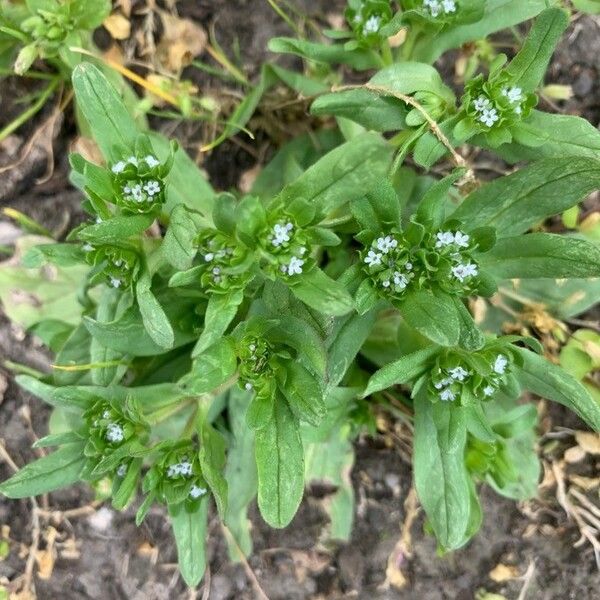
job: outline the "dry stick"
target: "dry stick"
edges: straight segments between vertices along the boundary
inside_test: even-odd
[[[467,168],[467,173],[464,180],[474,180],[474,175],[472,169],[468,163],[455,149],[440,128],[438,124],[429,114],[421,104],[412,97],[382,86],[378,86],[367,83],[363,85],[346,85],[332,88],[333,92],[355,89],[366,89],[378,93],[394,97],[413,107],[422,114],[432,132],[438,139],[449,151],[455,163],[458,167]]]
[[[526,600],[529,589],[534,577],[536,569],[534,560],[531,560],[523,577],[524,582],[518,597],[517,600]]]
[[[32,541],[30,545],[25,570],[23,576],[23,590],[30,591],[35,589],[33,583],[33,571],[37,552],[39,548],[40,538],[41,534],[39,516],[39,507],[35,497],[31,497],[30,501],[32,505]],[[6,462],[15,473],[20,469],[13,460],[6,449],[3,441],[0,441],[0,458]]]
[[[243,552],[234,536],[226,525],[222,524],[221,527],[225,535],[233,544],[236,549],[245,572],[250,581],[259,600],[270,600],[262,588],[256,576],[245,557]]]

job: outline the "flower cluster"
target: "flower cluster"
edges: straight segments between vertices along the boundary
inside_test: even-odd
[[[306,268],[307,258],[310,254],[308,242],[303,231],[297,227],[291,217],[284,215],[267,228],[262,240],[262,246],[269,258],[270,266],[274,275],[292,278],[302,274]]]
[[[457,2],[454,0],[423,0],[423,8],[431,17],[436,18],[442,15],[450,15],[456,13],[457,9]]]
[[[381,28],[391,20],[392,16],[392,12],[389,1],[383,0],[362,0],[354,7],[350,7],[346,12],[346,18],[355,35],[356,39],[366,45],[372,45],[380,42],[381,37],[380,32]]]
[[[176,442],[168,441],[161,444],[158,449],[160,453],[155,463],[149,470],[144,478],[143,485],[143,491],[151,494],[160,501],[167,504],[177,504],[183,502],[193,505],[207,494],[207,485],[200,466],[198,449],[194,443],[189,440],[181,440]]]
[[[139,257],[134,251],[114,246],[104,245],[96,247],[89,243],[86,243],[81,246],[85,253],[86,261],[98,269],[95,278],[100,279],[104,279],[108,285],[117,289],[124,289],[130,286],[137,278],[139,267]]]
[[[444,402],[452,402],[456,400],[464,404],[468,403],[469,399],[487,400],[491,398],[505,382],[513,361],[509,354],[498,350],[489,349],[476,354],[478,361],[468,360],[467,358],[456,355],[450,355],[439,358],[430,376],[430,392],[431,396]]]
[[[412,255],[406,243],[396,231],[374,239],[370,246],[361,253],[361,260],[367,273],[371,278],[376,288],[388,296],[401,297],[415,275]]]
[[[515,123],[528,115],[537,101],[535,94],[528,94],[521,88],[512,84],[509,77],[502,72],[491,76],[488,81],[484,81],[481,75],[467,83],[463,102],[466,112],[477,125],[485,130]]]
[[[419,245],[410,244],[405,235],[397,231],[381,235],[368,243],[360,254],[363,270],[369,277],[376,291],[383,297],[401,300],[406,291],[413,287],[430,289],[435,286],[451,293],[467,295],[476,290],[478,285],[479,267],[471,253],[477,248],[470,236],[457,228],[425,233]]]
[[[273,376],[270,360],[272,353],[271,345],[264,338],[249,335],[243,337],[238,348],[238,355],[240,363],[239,368],[239,384],[244,390],[251,391],[260,392],[266,384]]]
[[[202,267],[200,281],[203,290],[209,293],[224,293],[233,289],[242,288],[251,276],[246,265],[248,255],[247,250],[240,245],[236,240],[216,230],[206,230],[201,233],[196,241],[199,263]]]
[[[113,164],[110,169],[113,176],[116,193],[114,203],[130,213],[148,213],[157,211],[165,200],[165,179],[166,174],[164,166],[152,153],[141,157],[130,156]]]

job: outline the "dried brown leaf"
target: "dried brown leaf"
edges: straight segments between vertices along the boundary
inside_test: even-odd
[[[577,431],[575,434],[575,438],[578,445],[585,453],[595,455],[600,454],[600,434],[584,431]]]
[[[120,40],[129,39],[131,32],[131,23],[125,16],[120,13],[113,13],[106,18],[103,23],[104,27],[107,29],[113,39]]]
[[[166,12],[160,11],[164,29],[163,37],[157,47],[157,63],[163,69],[176,74],[180,73],[183,68],[191,63],[194,58],[203,52],[207,41],[207,36],[204,30],[198,25],[190,20],[178,18]]]
[[[500,563],[490,571],[489,576],[492,580],[498,583],[504,582],[516,579],[521,576],[518,567],[511,565],[507,565]]]

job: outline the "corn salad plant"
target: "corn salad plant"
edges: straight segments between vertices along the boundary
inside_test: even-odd
[[[592,428],[600,431],[600,403],[587,385],[547,358],[535,337],[501,334],[502,319],[474,319],[471,306],[517,291],[559,306],[577,291],[577,303],[570,314],[581,313],[599,298],[600,248],[582,234],[549,233],[544,222],[571,209],[600,186],[600,161],[595,153],[600,135],[584,120],[535,112],[537,93],[555,43],[568,24],[565,11],[538,3],[482,1],[406,1],[397,13],[383,0],[350,1],[347,10],[348,31],[329,34],[340,41],[317,50],[358,69],[382,67],[366,85],[322,95],[313,103],[313,112],[338,116],[342,131],[327,129],[285,144],[260,173],[248,194],[216,192],[177,143],[138,129],[120,96],[98,69],[88,62],[75,67],[73,84],[79,106],[105,159],[101,165],[72,154],[72,183],[82,191],[88,221],[72,231],[65,242],[32,243],[22,259],[24,270],[53,265],[58,273],[78,273],[63,288],[71,313],[32,321],[32,330],[55,352],[54,370],[45,376],[22,368],[17,383],[55,408],[50,433],[35,445],[56,448],[0,485],[0,492],[11,498],[33,496],[84,480],[106,495],[117,510],[135,505],[140,524],[154,505],[163,505],[170,515],[183,580],[195,587],[204,575],[208,509],[212,502],[231,535],[231,558],[252,550],[247,508],[254,498],[266,523],[284,528],[295,516],[307,481],[326,478],[337,487],[330,501],[332,539],[349,538],[353,509],[352,488],[344,475],[353,462],[352,439],[374,429],[375,408],[402,405],[414,422],[414,479],[418,495],[441,552],[459,548],[477,533],[483,517],[477,490],[482,483],[515,500],[535,496],[540,468],[535,449],[537,415],[534,405],[520,401],[525,391],[569,407]],[[513,61],[495,59],[487,75],[469,79],[460,104],[429,62],[447,48],[541,13]],[[429,167],[467,141],[512,160],[539,159],[490,182],[478,185],[462,159],[440,179],[402,163],[411,155],[417,165]],[[410,62],[394,56],[387,40],[406,26]],[[305,42],[285,46],[309,54]],[[381,133],[400,132],[387,140]]]

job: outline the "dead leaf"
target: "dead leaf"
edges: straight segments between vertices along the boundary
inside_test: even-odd
[[[44,536],[46,540],[46,549],[37,551],[35,557],[38,567],[38,575],[40,579],[47,580],[51,578],[56,558],[56,554],[54,545],[57,537],[57,530],[52,527],[48,527]]]
[[[576,431],[575,436],[576,442],[583,451],[588,454],[593,454],[595,455],[600,454],[600,434],[595,433],[591,432],[581,431]]]
[[[156,57],[160,67],[172,73],[179,74],[183,68],[191,63],[194,58],[203,52],[207,41],[207,36],[204,30],[197,24],[189,20],[176,17],[161,10],[161,16],[164,28],[163,36],[157,47]]]
[[[69,151],[80,154],[88,161],[101,166],[104,162],[104,159],[100,150],[95,141],[90,138],[79,136],[78,135],[72,143]]]
[[[567,463],[573,464],[579,462],[585,458],[586,452],[579,446],[574,446],[566,450],[564,454],[564,458]]]
[[[113,13],[106,18],[103,23],[104,26],[108,31],[113,39],[120,40],[128,39],[131,33],[131,23],[126,17],[119,13]]]
[[[405,43],[407,37],[408,29],[406,28],[402,28],[394,35],[388,38],[388,42],[391,48],[396,48],[400,46]]]
[[[518,567],[511,565],[507,565],[500,563],[490,571],[489,576],[492,580],[498,583],[504,582],[516,579],[521,576]]]
[[[592,478],[579,475],[569,475],[569,481],[580,488],[585,491],[589,491],[594,489],[600,486],[600,478]]]
[[[256,166],[243,172],[240,178],[239,183],[239,189],[244,193],[249,193],[257,177],[262,169],[261,165],[257,164]]]

